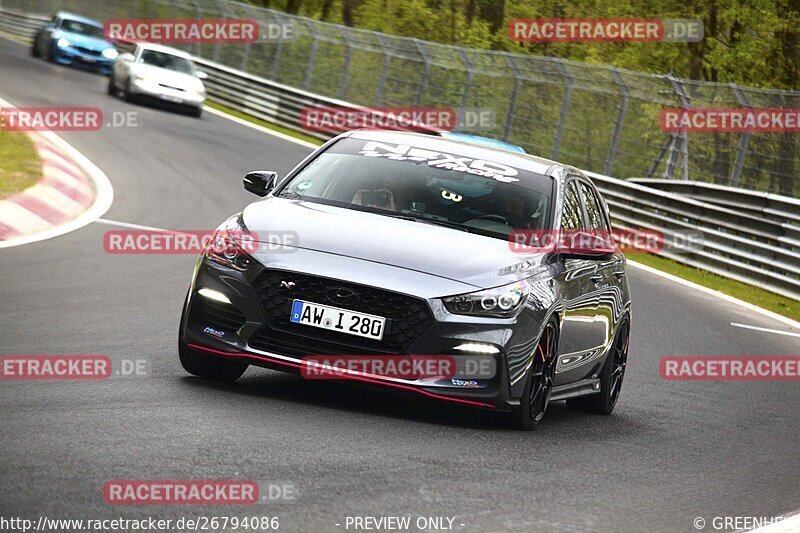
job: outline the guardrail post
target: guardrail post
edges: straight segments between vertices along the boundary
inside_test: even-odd
[[[657,169],[667,150],[671,145],[675,137],[671,134],[668,135],[666,140],[661,146],[657,155],[653,160],[652,164],[647,172],[645,177],[650,178],[654,175]]]
[[[384,36],[377,32],[376,36],[380,43],[383,51],[384,57],[379,80],[376,92],[375,101],[375,107],[379,107],[382,105],[385,82],[391,57],[384,40]]]
[[[198,0],[190,0],[195,10],[197,19],[202,19],[201,9]],[[192,54],[196,56],[200,56],[200,45],[197,41],[192,44],[192,50],[193,50]]]
[[[251,45],[251,43],[245,43],[245,44],[242,56],[242,60],[240,66],[240,70],[247,72],[247,66],[249,58],[249,54]]]
[[[683,157],[682,166],[682,180],[689,180],[688,171],[688,135],[685,131],[673,135],[674,142],[670,146],[670,154],[664,176],[669,179],[674,179],[675,166],[679,155]],[[691,101],[685,93],[682,84],[671,74],[667,74],[666,77],[668,79],[673,90],[678,97],[680,101],[682,109],[687,109],[691,107]],[[680,150],[680,155],[677,151]]]
[[[415,38],[413,41],[422,59],[423,67],[416,93],[414,103],[414,107],[419,107],[425,87],[426,87],[430,69],[430,64],[428,55],[423,43],[419,40]]]
[[[313,21],[309,21],[307,25],[312,35],[312,43],[308,61],[304,78],[303,86],[305,90],[309,90],[314,68],[319,41],[318,30],[317,32],[316,25]]]
[[[629,97],[629,91],[627,86],[616,68],[610,67],[610,73],[615,83],[619,87],[620,93],[620,104],[615,121],[613,133],[608,155],[605,163],[604,174],[611,177],[613,165],[616,155]]]
[[[521,83],[521,73],[511,54],[503,54],[514,73],[514,83],[506,116],[502,140],[504,141],[508,141],[513,123],[514,114],[515,110],[517,97]]]
[[[282,55],[283,43],[283,39],[279,39],[275,48],[270,74],[271,79],[276,80],[278,79],[278,69],[280,61]],[[271,14],[274,20],[279,24],[282,22],[272,13]]]
[[[463,48],[459,47],[458,50],[460,57],[466,68],[467,74],[463,91],[460,99],[459,110],[460,111],[459,116],[463,117],[465,113],[468,95],[471,88],[474,73],[474,69],[472,63]]]
[[[734,164],[731,171],[730,180],[731,186],[738,187],[739,185],[741,174],[748,151],[751,132],[745,130],[741,135]],[[731,88],[740,106],[748,108],[753,108],[746,97],[735,83],[731,83]]]
[[[563,64],[558,61],[553,61],[557,69],[565,81],[566,87],[560,111],[559,121],[553,143],[551,155],[551,159],[557,159],[560,151],[560,146],[570,106],[574,83]]]
[[[352,45],[345,28],[340,28],[340,32],[346,44],[346,52],[342,76],[337,93],[338,99],[344,99],[347,83],[349,76],[349,70],[352,54]]]
[[[676,162],[678,155],[678,150],[675,145],[680,143],[680,138],[678,133],[674,133],[670,135],[669,150],[669,154],[666,167],[662,177],[669,179],[674,179],[674,174]]]
[[[219,7],[220,15],[222,19],[229,19],[230,17],[228,14],[226,7],[226,4],[224,0],[217,0],[217,4]],[[219,62],[221,53],[221,41],[217,40],[214,48],[213,59],[215,62]]]

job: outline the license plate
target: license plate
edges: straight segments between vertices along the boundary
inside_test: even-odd
[[[160,95],[161,99],[166,101],[179,104],[183,103],[183,100],[179,98],[167,95]]]
[[[290,316],[291,322],[349,334],[377,340],[381,340],[383,336],[385,327],[385,318],[376,316],[318,304],[300,300],[294,300]]]

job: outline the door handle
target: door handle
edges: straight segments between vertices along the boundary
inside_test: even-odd
[[[589,278],[592,282],[596,284],[600,283],[603,279],[603,276],[599,274],[595,274]]]
[[[619,280],[620,280],[624,277],[625,273],[624,271],[621,270],[613,272],[613,275]]]

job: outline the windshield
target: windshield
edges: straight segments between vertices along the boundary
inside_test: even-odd
[[[60,29],[65,32],[79,34],[102,39],[104,38],[103,28],[82,22],[66,19],[62,21]]]
[[[514,230],[540,230],[549,227],[553,182],[552,178],[491,161],[476,160],[403,145],[394,145],[354,139],[343,139],[332,146],[308,165],[281,190],[279,197],[305,200],[445,225],[461,230],[506,240]]]
[[[186,74],[194,75],[194,70],[192,62],[190,60],[170,54],[151,50],[143,50],[140,61],[143,64],[149,65]]]

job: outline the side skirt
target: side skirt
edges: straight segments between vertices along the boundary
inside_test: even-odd
[[[600,378],[589,378],[579,381],[554,387],[552,391],[550,401],[556,401],[570,399],[600,393]]]

